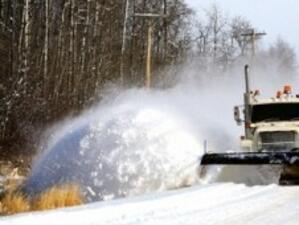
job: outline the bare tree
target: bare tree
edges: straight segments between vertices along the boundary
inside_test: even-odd
[[[262,54],[263,60],[260,60],[260,65],[262,62],[264,66],[268,68],[268,70],[275,70],[273,71],[280,74],[283,76],[291,75],[295,75],[296,73],[297,60],[296,55],[294,48],[291,47],[288,42],[279,37],[270,47],[268,51],[267,51]]]
[[[249,31],[247,30],[252,30],[253,28],[250,22],[243,18],[239,16],[235,16],[237,17],[232,18],[230,26],[231,26],[231,31],[233,39],[236,43],[238,47],[240,50],[240,54],[243,56],[245,56],[245,52],[250,42],[250,41],[248,38],[248,37],[241,35],[247,32]]]
[[[49,52],[48,54],[48,49],[49,43],[48,45],[49,39],[49,8],[50,0],[45,0],[45,33],[44,50],[44,84],[44,94],[46,94],[47,90],[46,86],[45,85],[47,84],[48,68],[48,58]]]

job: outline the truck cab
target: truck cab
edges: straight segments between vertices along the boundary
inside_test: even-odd
[[[259,91],[254,92],[250,91],[249,95],[245,94],[245,98],[244,123],[245,135],[241,137],[241,146],[244,151],[258,152],[275,151],[289,151],[293,149],[299,148],[299,96],[292,95],[292,86],[286,85],[282,92],[278,91],[275,97],[264,99],[259,99]],[[242,122],[240,118],[239,107],[235,107],[235,119],[239,125]]]
[[[234,107],[234,116],[238,125],[244,125],[244,134],[241,138],[241,143],[242,151],[228,152],[220,152],[216,153],[210,152],[205,153],[201,159],[201,166],[216,165],[240,165],[244,166],[246,174],[245,179],[250,180],[253,174],[249,167],[254,166],[272,165],[270,172],[278,173],[279,177],[270,183],[278,181],[280,185],[299,185],[299,95],[292,95],[292,89],[290,85],[286,85],[282,91],[278,91],[275,97],[264,99],[259,98],[260,94],[259,90],[251,91],[249,83],[249,66],[245,65],[245,78],[246,90],[244,94],[244,105]],[[262,168],[258,167],[262,173],[270,171]],[[231,175],[231,171],[238,172],[240,170],[233,169],[227,174]],[[242,111],[245,116],[240,116]],[[275,178],[272,173],[270,177]],[[255,179],[261,176],[254,176]],[[205,174],[205,168],[203,174]]]

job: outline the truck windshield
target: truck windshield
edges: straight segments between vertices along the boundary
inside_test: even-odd
[[[251,109],[251,119],[252,123],[262,122],[279,121],[283,121],[298,120],[299,122],[299,103],[274,103],[276,104],[271,104],[253,105]]]

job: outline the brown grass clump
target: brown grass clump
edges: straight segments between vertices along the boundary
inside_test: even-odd
[[[22,194],[17,192],[9,192],[8,194],[7,192],[1,201],[1,214],[8,215],[16,214],[17,213],[26,212],[30,210],[30,203],[26,197]]]
[[[84,203],[82,195],[81,195],[79,187],[75,185],[65,185],[63,186],[57,186],[45,191],[39,196],[33,199],[32,202],[31,208],[35,211],[45,210],[58,208],[65,207],[80,205]]]
[[[80,205],[84,203],[79,187],[75,185],[64,185],[62,186],[56,186],[47,190],[39,195],[38,195],[33,198],[28,198],[23,194],[17,191],[7,191],[1,200],[0,205],[0,215],[10,215],[18,213],[33,211],[39,211],[59,208]]]

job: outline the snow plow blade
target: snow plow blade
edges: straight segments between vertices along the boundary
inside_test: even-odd
[[[205,154],[202,158],[201,165],[299,165],[299,152],[286,151],[272,152],[245,152],[223,153],[211,153]]]

